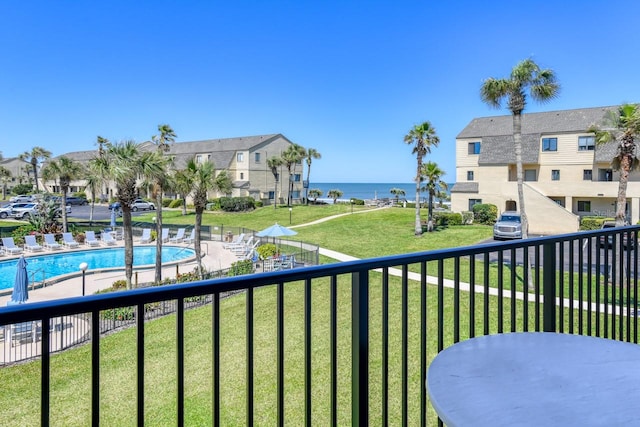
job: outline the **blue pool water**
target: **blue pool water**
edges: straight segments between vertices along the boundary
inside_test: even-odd
[[[28,275],[30,282],[33,277],[36,282],[41,282],[61,275],[79,272],[79,264],[85,261],[88,265],[88,271],[112,268],[124,268],[124,248],[108,248],[69,252],[57,252],[45,255],[26,257]],[[12,288],[15,280],[17,259],[0,262],[0,290]],[[134,247],[134,266],[155,265],[156,246],[145,246],[143,247]],[[180,247],[162,246],[162,259],[163,263],[194,257],[194,250]]]

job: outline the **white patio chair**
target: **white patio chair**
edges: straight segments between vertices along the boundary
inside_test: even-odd
[[[88,246],[99,246],[100,244],[99,240],[95,237],[95,232],[90,230],[85,232],[85,244]]]
[[[183,241],[185,243],[190,244],[194,242],[195,236],[195,229],[192,229],[190,235],[184,238]]]
[[[184,240],[185,228],[179,228],[177,231],[176,235],[173,237],[169,238],[169,242],[176,243],[182,242]]]
[[[238,245],[242,243],[244,239],[245,234],[243,233],[242,233],[239,235],[234,239],[231,242],[223,243],[223,248],[228,249],[229,249]]]
[[[23,249],[15,245],[15,243],[13,237],[4,237],[3,239],[2,237],[3,247],[5,252],[11,255],[17,254],[21,254],[23,251]]]
[[[34,235],[28,235],[24,237],[25,241],[25,242],[24,246],[25,250],[32,252],[42,251],[43,247],[39,244],[37,243],[36,238]]]
[[[55,236],[52,234],[45,234],[44,237],[44,245],[43,243],[44,248],[51,250],[60,249],[62,249],[62,246],[55,240]]]
[[[103,233],[102,236],[102,243],[106,245],[115,245],[117,244],[117,240],[115,239],[111,233]]]
[[[62,242],[63,246],[67,247],[68,248],[77,248],[79,247],[79,243],[74,239],[72,234],[71,232],[67,232],[62,234],[63,239]]]
[[[143,244],[152,242],[151,241],[151,229],[144,228],[142,232],[142,236],[140,238],[139,243]]]
[[[253,242],[254,236],[251,236],[246,242],[242,242],[235,246],[230,248],[231,251],[237,254],[238,253],[242,253],[246,252],[248,248],[249,248],[254,244]]]
[[[163,227],[161,236],[162,242],[167,242],[169,239],[169,230],[168,228],[164,228]]]

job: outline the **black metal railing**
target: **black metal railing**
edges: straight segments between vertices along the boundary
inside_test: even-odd
[[[429,361],[441,350],[454,343],[477,335],[522,331],[551,331],[598,336],[637,343],[638,337],[637,226],[614,229],[384,257],[282,271],[15,306],[0,309],[0,325],[7,325],[4,339],[12,339],[10,328],[29,321],[51,326],[39,330],[33,339],[44,349],[51,349],[57,319],[79,317],[86,319],[87,333],[91,333],[91,423],[98,425],[101,415],[101,333],[101,319],[111,310],[129,306],[136,326],[136,406],[138,423],[143,425],[149,399],[156,397],[146,384],[148,356],[145,349],[146,316],[137,315],[161,304],[174,304],[176,333],[173,337],[176,356],[175,420],[182,426],[191,409],[185,402],[185,342],[192,337],[185,331],[190,321],[185,312],[196,301],[202,301],[211,312],[210,397],[212,403],[207,424],[219,425],[254,424],[273,408],[273,424],[364,425],[372,424],[435,425],[438,421],[428,399],[424,385]],[[42,426],[51,422],[51,350],[40,353],[40,418]],[[238,327],[244,323],[244,355],[227,353],[223,344],[229,322]],[[229,371],[220,367],[244,359],[244,383],[228,384]],[[242,389],[245,402],[226,399],[221,386]],[[228,309],[242,300],[244,309],[227,319]],[[274,338],[264,343],[264,330],[273,320]],[[260,392],[266,380],[270,393]],[[229,292],[236,293],[230,298],[223,298]]]

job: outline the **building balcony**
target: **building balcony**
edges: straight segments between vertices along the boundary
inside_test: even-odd
[[[0,308],[0,348],[4,348],[4,365],[0,370],[6,404],[0,404],[2,420],[17,420],[19,425],[88,425],[157,424],[184,425],[396,425],[438,425],[438,419],[424,386],[430,361],[444,349],[472,337],[516,332],[541,331],[593,336],[638,343],[637,249],[625,249],[622,243],[637,239],[640,225],[620,228],[391,256],[265,273]],[[22,393],[21,383],[38,386]],[[611,242],[610,248],[599,245],[601,235],[605,241]]]

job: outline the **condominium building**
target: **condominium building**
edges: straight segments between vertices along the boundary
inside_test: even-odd
[[[268,204],[277,200],[279,204],[287,201],[290,179],[293,183],[292,200],[299,201],[303,195],[302,162],[293,166],[291,176],[285,166],[278,168],[278,181],[267,164],[267,159],[280,155],[293,143],[281,134],[254,136],[172,143],[168,155],[174,158],[174,169],[182,169],[190,158],[195,158],[196,162],[212,161],[218,174],[224,170],[230,175],[233,187],[231,196],[248,196]],[[71,159],[84,163],[98,155],[97,149],[63,154]],[[89,189],[85,189],[86,184],[82,179],[71,183],[70,191],[87,191],[90,197]],[[109,199],[115,197],[116,187],[111,183],[107,183],[106,195]],[[56,192],[60,189],[55,182],[44,182],[47,191]],[[145,142],[140,145],[142,150],[153,150],[157,147],[151,142]],[[219,197],[224,195],[213,192],[209,197]],[[146,190],[141,188],[141,194]]]
[[[531,234],[546,234],[578,231],[580,217],[585,216],[615,217],[619,172],[612,170],[611,161],[616,154],[617,142],[596,146],[594,135],[586,131],[591,125],[601,124],[607,112],[618,108],[614,106],[522,114],[522,154],[525,206]],[[475,203],[488,203],[496,205],[499,211],[519,210],[513,137],[512,115],[474,118],[456,137],[456,182],[451,191],[452,210],[458,212],[471,210]],[[627,192],[627,217],[630,222],[637,223],[640,216],[640,172],[631,172]]]

